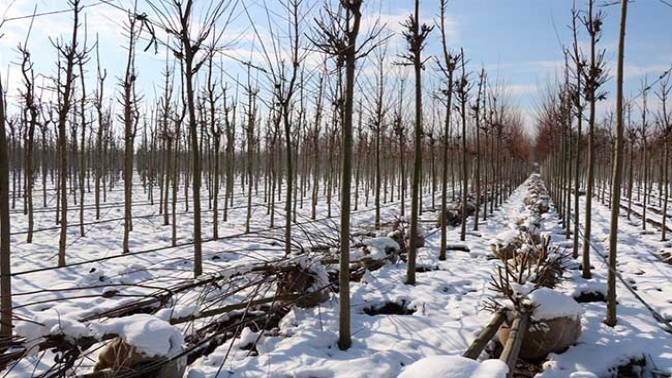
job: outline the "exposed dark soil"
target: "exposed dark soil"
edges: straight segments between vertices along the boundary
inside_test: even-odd
[[[394,302],[388,302],[381,306],[371,306],[363,308],[363,312],[370,316],[381,315],[411,315],[416,312],[416,308],[408,308],[406,302],[403,300],[401,304]]]
[[[606,302],[606,297],[600,292],[583,292],[579,295],[574,297],[574,299],[579,303],[603,302]]]

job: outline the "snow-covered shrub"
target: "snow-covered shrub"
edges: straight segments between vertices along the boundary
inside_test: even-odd
[[[527,190],[528,194],[524,201],[524,203],[528,209],[538,214],[543,214],[549,211],[550,207],[550,196],[540,176],[535,174],[530,177]]]

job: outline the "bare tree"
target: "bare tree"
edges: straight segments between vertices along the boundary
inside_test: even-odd
[[[217,115],[217,103],[222,96],[226,103],[226,88],[221,95],[215,91],[216,86],[212,78],[213,58],[211,54],[208,61],[207,85],[205,89],[206,100],[208,105],[207,116],[209,122],[210,132],[213,138],[213,155],[214,163],[212,183],[214,186],[213,200],[214,198],[213,209],[213,239],[217,240],[219,236],[218,229],[218,205],[220,182],[220,159],[221,138],[223,131]],[[225,113],[227,112],[225,108]]]
[[[480,183],[481,179],[481,155],[480,134],[480,130],[482,126],[481,119],[481,112],[484,110],[481,104],[482,100],[485,96],[484,92],[484,88],[486,80],[486,75],[485,70],[483,67],[479,75],[478,90],[474,105],[472,107],[475,114],[476,146],[476,161],[474,175],[475,186],[474,184],[475,196],[474,232],[478,230],[479,217],[479,213],[481,202],[481,187]]]
[[[97,85],[94,98],[94,106],[96,110],[98,128],[96,138],[96,149],[98,164],[95,165],[94,200],[96,213],[95,217],[96,221],[100,219],[100,199],[101,183],[102,177],[105,171],[105,162],[103,150],[104,140],[109,119],[108,115],[104,109],[103,100],[104,102],[104,83],[108,72],[104,69],[101,70],[98,37],[96,43],[97,79],[96,81]],[[103,182],[103,191],[105,186]]]
[[[6,112],[5,91],[0,76],[0,299],[0,336],[7,337],[12,335],[12,290],[11,286],[10,233],[9,194],[9,176],[8,145],[5,130]]]
[[[246,152],[247,158],[247,213],[245,227],[245,232],[250,233],[250,223],[252,215],[253,178],[254,176],[254,157],[256,141],[255,134],[257,111],[256,101],[257,97],[258,89],[254,88],[252,84],[250,75],[248,75],[248,83],[245,89],[248,95],[248,100],[245,127],[245,132],[247,144]]]
[[[415,285],[416,254],[419,239],[418,226],[419,198],[421,188],[420,182],[422,171],[422,158],[421,141],[423,133],[422,100],[422,77],[421,73],[424,68],[424,62],[421,55],[424,48],[426,39],[433,28],[425,24],[420,25],[419,18],[419,0],[415,0],[415,10],[403,24],[404,30],[403,35],[407,42],[408,46],[409,54],[402,56],[414,68],[415,78],[415,117],[414,140],[414,166],[411,193],[411,216],[407,274],[406,283],[410,285]]]
[[[339,348],[344,351],[351,346],[350,321],[350,309],[349,270],[351,196],[352,170],[353,121],[355,73],[357,60],[366,56],[377,46],[373,42],[377,37],[379,31],[374,28],[362,43],[358,45],[357,40],[362,16],[361,11],[363,0],[341,0],[338,11],[326,7],[321,19],[316,21],[315,35],[319,36],[312,41],[318,49],[333,57],[336,61],[336,65],[345,69],[345,85],[342,111],[341,176],[341,221],[340,228],[339,319]]]
[[[376,230],[380,228],[381,191],[382,181],[381,152],[381,147],[385,125],[385,118],[387,110],[384,106],[385,72],[385,51],[381,51],[380,54],[375,54],[377,69],[377,73],[374,87],[375,95],[373,99],[373,114],[369,125],[373,133],[373,137],[375,160],[375,184],[374,188],[375,218],[375,224]]]
[[[163,96],[158,100],[158,107],[160,113],[159,120],[161,124],[161,129],[160,138],[164,144],[163,175],[161,182],[161,187],[163,191],[161,200],[160,213],[162,209],[164,218],[163,225],[170,225],[170,212],[168,207],[169,199],[169,188],[172,175],[172,161],[174,158],[172,150],[173,146],[178,144],[176,133],[170,125],[172,123],[171,114],[171,100],[173,93],[173,71],[168,63],[168,57],[166,54],[166,63],[163,74],[164,78]]]
[[[235,130],[236,120],[236,99],[233,100],[231,107],[227,102],[227,98],[223,95],[224,106],[224,116],[226,140],[225,155],[226,158],[225,163],[226,185],[224,203],[223,216],[222,220],[226,222],[228,218],[228,210],[229,206],[232,206],[234,185],[234,166],[235,162],[234,158],[235,152],[235,142],[236,134]]]
[[[611,186],[612,190],[611,215],[611,220],[609,236],[609,246],[607,294],[607,312],[605,322],[609,327],[614,327],[617,321],[616,314],[616,274],[618,226],[620,207],[623,159],[624,118],[623,91],[623,74],[625,43],[625,37],[627,10],[628,0],[621,0],[621,11],[617,62],[616,83],[616,142]]]
[[[23,118],[27,125],[27,138],[25,147],[26,160],[25,164],[26,168],[26,197],[26,201],[28,221],[27,243],[32,243],[34,224],[33,199],[34,175],[35,171],[34,154],[34,139],[35,127],[37,126],[39,113],[39,107],[35,97],[35,77],[30,53],[27,47],[29,37],[32,29],[34,18],[33,18],[26,36],[25,42],[19,45],[18,49],[22,57],[21,64],[21,70],[23,78],[23,90],[22,94],[23,102]]]
[[[574,181],[574,225],[573,256],[575,259],[579,257],[579,229],[580,225],[579,202],[579,198],[581,183],[582,131],[583,118],[585,103],[582,95],[585,74],[584,73],[587,63],[578,43],[578,25],[579,15],[577,10],[573,7],[572,12],[572,24],[573,40],[571,54],[571,58],[574,64],[573,71],[575,82],[569,89],[572,102],[577,121],[577,129],[575,147],[575,154],[576,158],[575,162]]]
[[[447,206],[448,175],[449,153],[449,148],[451,131],[452,101],[454,89],[454,74],[459,57],[449,51],[447,43],[447,36],[445,23],[446,15],[446,9],[448,0],[440,0],[440,28],[442,44],[443,62],[439,62],[440,70],[444,74],[447,87],[442,93],[446,96],[445,107],[443,155],[442,178],[441,221],[441,238],[440,245],[439,260],[446,260],[447,238],[447,216],[446,218]]]
[[[606,81],[606,74],[604,60],[604,50],[597,52],[597,44],[600,40],[604,15],[600,10],[596,13],[593,11],[595,0],[590,0],[588,12],[582,21],[586,27],[590,36],[590,60],[588,69],[584,71],[585,79],[585,97],[589,105],[588,156],[588,161],[586,191],[583,252],[582,269],[582,276],[587,279],[591,278],[589,257],[590,251],[591,224],[592,214],[592,200],[594,187],[595,171],[595,157],[596,153],[595,140],[595,128],[596,106],[597,101],[605,98],[606,94],[599,92],[599,88]]]
[[[468,75],[466,71],[466,65],[463,48],[460,52],[462,74],[455,85],[456,97],[459,107],[459,111],[462,124],[461,132],[462,154],[461,165],[462,163],[462,183],[461,206],[461,225],[460,240],[463,241],[466,239],[466,228],[468,193],[468,170],[467,147],[467,129],[466,125],[467,115],[466,108],[472,84],[469,81]]]
[[[290,255],[292,246],[291,239],[294,181],[295,175],[293,138],[292,137],[292,122],[296,93],[299,88],[300,71],[307,52],[301,50],[302,43],[300,30],[300,24],[303,16],[302,12],[303,0],[287,0],[280,3],[287,13],[288,31],[288,63],[280,54],[280,37],[273,31],[275,26],[271,24],[270,11],[264,3],[268,17],[271,47],[266,47],[268,38],[261,35],[244,2],[245,10],[261,46],[262,52],[268,68],[260,70],[268,74],[274,88],[273,93],[273,108],[277,107],[279,119],[281,123],[284,145],[286,179],[285,206],[285,254]],[[270,49],[275,56],[272,60]]]
[[[138,118],[137,101],[135,89],[135,83],[137,79],[137,73],[135,65],[135,47],[138,36],[137,23],[137,19],[134,12],[129,12],[128,17],[128,48],[124,78],[120,84],[123,90],[122,98],[120,102],[123,107],[123,116],[120,118],[124,125],[124,223],[123,246],[123,253],[129,253],[129,234],[132,229],[132,193],[134,142],[137,129]]]
[[[86,143],[86,133],[87,125],[86,108],[87,98],[86,85],[85,87],[86,80],[84,72],[84,67],[88,60],[89,59],[80,59],[78,63],[81,94],[79,101],[79,118],[81,121],[81,127],[79,157],[78,165],[79,165],[78,185],[79,191],[79,221],[80,237],[85,237],[84,218],[84,212],[85,208],[84,204],[85,190],[86,160],[86,152],[87,148]],[[84,39],[82,51],[87,54],[87,26],[85,21],[84,28]],[[76,132],[73,138],[77,138]]]
[[[312,137],[313,171],[314,169],[311,185],[312,185],[311,208],[311,219],[315,220],[316,218],[318,197],[319,195],[319,184],[320,178],[319,174],[320,150],[320,135],[322,126],[323,108],[323,95],[327,66],[325,62],[324,67],[324,71],[320,76],[318,80],[319,86],[316,100],[314,120],[313,123]]]
[[[646,77],[642,83],[642,88],[640,92],[641,102],[641,124],[638,131],[641,137],[642,165],[644,188],[644,195],[642,199],[642,229],[646,231],[647,217],[648,194],[649,184],[649,161],[650,157],[648,143],[648,136],[649,132],[648,127],[648,118],[647,120],[648,110],[647,102],[648,96],[648,86]]]
[[[660,115],[657,116],[662,138],[662,146],[663,154],[662,165],[663,169],[660,181],[663,185],[663,191],[659,195],[664,197],[662,208],[661,241],[667,241],[667,213],[669,197],[670,177],[670,168],[671,162],[670,153],[672,134],[672,113],[668,107],[668,99],[672,90],[672,86],[670,86],[670,76],[667,76],[661,83],[657,95],[661,103]]]
[[[398,79],[399,85],[398,103],[393,118],[393,130],[397,139],[399,159],[400,177],[399,182],[400,214],[401,218],[405,216],[406,200],[406,193],[407,181],[405,156],[406,146],[405,142],[407,133],[404,120],[402,115],[404,110],[404,101],[403,103],[405,84],[405,80],[402,78]]]
[[[184,90],[185,94],[184,99],[188,117],[188,132],[190,140],[192,167],[192,194],[194,221],[193,239],[194,243],[194,277],[200,276],[203,270],[202,263],[201,199],[200,189],[202,184],[201,173],[202,169],[198,127],[198,121],[196,117],[195,79],[200,69],[207,60],[208,54],[203,55],[204,45],[220,20],[225,13],[229,12],[229,17],[223,25],[219,25],[218,35],[212,37],[214,41],[212,48],[218,42],[228,23],[232,14],[235,3],[231,1],[223,1],[211,2],[206,8],[206,14],[202,15],[198,30],[194,30],[193,19],[193,12],[194,0],[183,1],[179,0],[148,0],[149,4],[155,12],[165,30],[177,40],[177,46],[171,47],[173,53],[181,62]]]
[[[77,61],[84,58],[83,53],[78,52],[78,40],[79,16],[81,9],[80,0],[70,0],[70,5],[72,9],[74,18],[70,43],[66,46],[60,41],[53,43],[64,61],[59,61],[59,69],[57,81],[57,86],[59,102],[58,107],[58,138],[60,166],[59,168],[60,194],[60,231],[58,261],[58,267],[66,266],[67,213],[68,204],[67,201],[67,177],[68,167],[67,138],[66,127],[72,103],[73,84],[75,79],[74,70]],[[65,71],[63,80],[61,80],[61,70]],[[62,63],[66,67],[61,67]]]

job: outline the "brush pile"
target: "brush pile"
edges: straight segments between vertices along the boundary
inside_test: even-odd
[[[254,332],[260,335],[276,330],[279,320],[293,307],[312,307],[328,299],[332,290],[327,272],[321,261],[304,254],[293,254],[283,258],[254,264],[241,264],[193,279],[177,282],[167,289],[148,290],[146,295],[126,295],[121,289],[104,291],[100,301],[117,302],[101,312],[100,308],[82,311],[62,311],[51,309],[36,311],[34,317],[16,320],[15,335],[10,339],[3,339],[0,347],[9,352],[0,357],[0,368],[13,364],[52,364],[48,376],[72,376],[88,371],[83,377],[139,376],[146,377],[181,377],[187,364],[210,353],[220,345],[239,339],[244,332]],[[250,353],[254,353],[254,343],[250,347]]]
[[[350,263],[357,264],[360,268],[364,267],[371,271],[379,269],[384,265],[386,261],[396,262],[400,259],[405,260],[405,256],[410,245],[410,226],[406,220],[398,219],[394,221],[382,224],[376,229],[372,229],[353,234],[357,241],[352,245],[353,249],[350,255]],[[424,230],[418,226],[418,236],[417,249],[425,246]]]
[[[444,213],[439,213],[436,227],[442,227],[443,218],[445,217],[445,221],[447,226],[455,227],[460,225],[462,221],[462,216],[463,208],[462,199],[458,198],[454,203],[448,205]],[[474,215],[477,209],[475,197],[474,199],[471,195],[467,197],[466,206],[466,217]]]

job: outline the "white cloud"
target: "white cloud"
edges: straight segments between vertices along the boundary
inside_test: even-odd
[[[536,84],[516,84],[512,85],[505,85],[503,88],[504,92],[514,96],[525,95],[536,93],[539,91],[539,86]]]
[[[652,64],[644,65],[624,64],[624,78],[643,77],[648,74],[649,80],[655,79],[659,75],[666,70],[670,69],[671,65],[669,64]],[[615,63],[613,66],[615,67]]]

